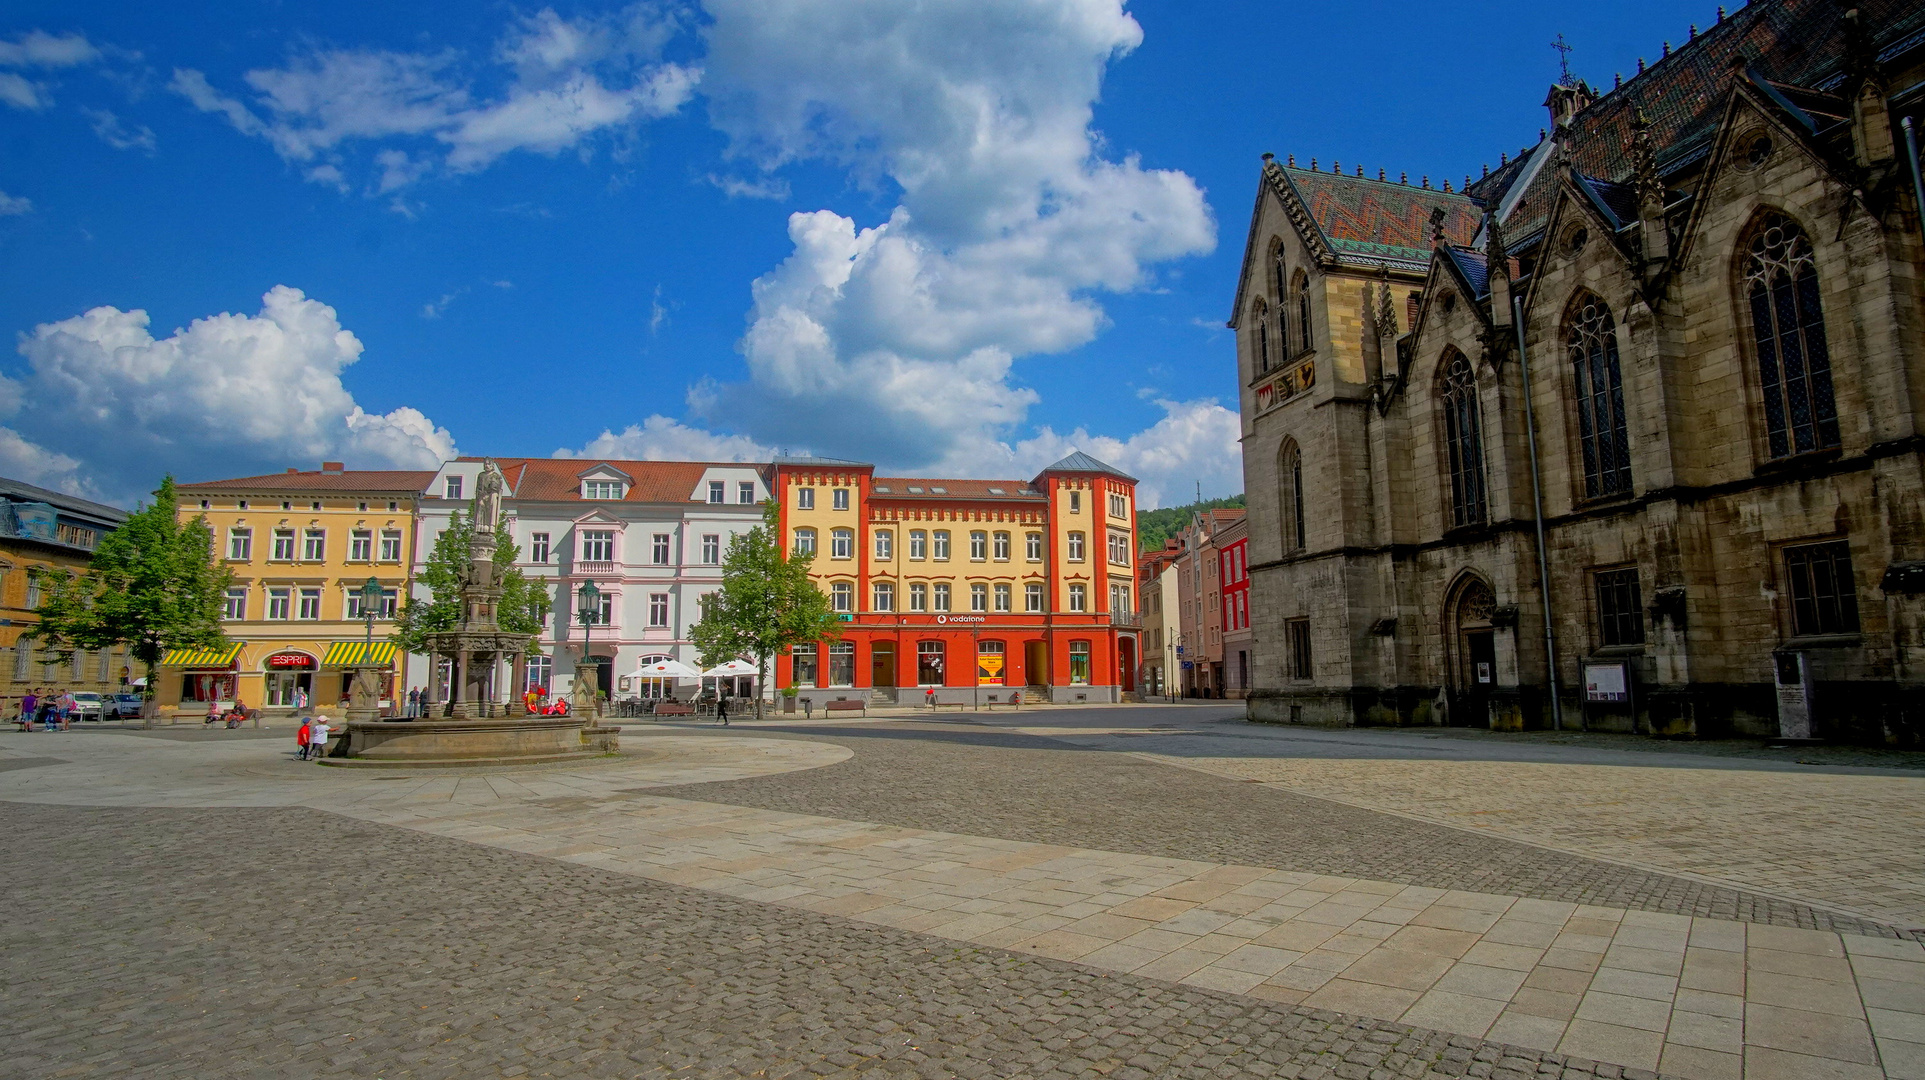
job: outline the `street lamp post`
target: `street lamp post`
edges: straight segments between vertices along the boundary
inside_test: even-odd
[[[349,713],[364,720],[379,718],[380,687],[372,683],[376,676],[372,666],[372,634],[375,615],[384,597],[382,583],[371,575],[358,590],[366,626],[365,649],[356,667],[353,683],[360,691],[350,690]]]
[[[594,690],[599,693],[599,664],[590,659],[590,645],[593,625],[598,621],[601,613],[601,592],[593,581],[587,581],[577,590],[578,604],[577,617],[583,627],[582,667],[594,667]]]

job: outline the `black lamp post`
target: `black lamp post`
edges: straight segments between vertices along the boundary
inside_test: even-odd
[[[366,640],[370,653],[372,642],[372,627],[376,612],[381,605],[384,596],[382,585],[376,578],[371,576],[359,590],[360,597],[366,622]]]
[[[577,616],[583,627],[584,635],[582,650],[582,663],[584,667],[592,666],[596,669],[595,688],[599,692],[599,664],[591,660],[589,652],[592,626],[599,620],[601,613],[601,592],[593,581],[587,581],[577,590],[578,604]]]

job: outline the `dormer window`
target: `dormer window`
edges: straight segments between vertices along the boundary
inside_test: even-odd
[[[623,498],[623,483],[617,480],[591,480],[582,481],[582,498],[589,500],[619,500]]]
[[[445,478],[445,498],[452,500],[460,500],[463,496],[463,477],[459,475],[451,475]]]

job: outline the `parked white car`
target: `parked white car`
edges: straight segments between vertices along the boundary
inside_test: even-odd
[[[104,712],[107,707],[103,695],[93,692],[74,692],[72,695],[75,705],[72,717],[73,721],[88,721],[99,722],[104,719]]]

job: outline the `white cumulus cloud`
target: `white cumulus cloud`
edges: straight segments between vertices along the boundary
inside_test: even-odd
[[[344,460],[355,468],[430,468],[457,453],[453,437],[414,408],[402,407],[381,415],[365,411],[342,384],[341,373],[362,356],[363,344],[340,324],[335,309],[285,285],[266,293],[257,315],[226,313],[202,318],[162,339],[150,333],[148,312],[104,306],[22,333],[18,348],[27,368],[15,378],[0,377],[1,462],[38,457],[40,473],[107,497],[129,498],[150,489],[163,471],[194,479],[273,472],[291,466],[311,468],[324,459]]]
[[[0,39],[0,68],[49,70],[89,65],[102,59],[102,51],[81,34],[54,35],[37,29],[22,34],[12,40]],[[51,103],[48,84],[31,79],[15,70],[0,70],[0,101],[14,108],[33,111],[45,108]]]
[[[388,194],[441,167],[455,172],[476,170],[515,150],[551,155],[585,145],[593,136],[673,114],[691,99],[702,75],[699,68],[663,59],[662,50],[682,28],[678,11],[645,1],[612,14],[566,19],[548,8],[516,21],[485,63],[450,50],[414,52],[370,49],[322,49],[296,56],[283,67],[250,70],[242,77],[252,93],[242,95],[218,90],[200,70],[176,69],[171,88],[202,111],[222,115],[241,133],[262,138],[313,182],[348,190],[350,176],[368,172],[371,194]]]
[[[1166,415],[1154,425],[1124,439],[1092,434],[1080,428],[1064,436],[1047,427],[1008,449],[1016,475],[1028,475],[1078,449],[1139,478],[1138,504],[1145,508],[1186,504],[1196,497],[1199,483],[1205,498],[1243,492],[1239,415],[1210,398],[1191,401],[1157,400]]]
[[[10,195],[4,192],[0,192],[0,217],[26,214],[31,212],[33,208],[32,201],[25,197]]]
[[[580,449],[558,449],[554,457],[631,460],[766,461],[774,454],[773,449],[744,436],[718,434],[659,415],[650,417],[641,424],[629,426],[619,434],[607,429]]]

